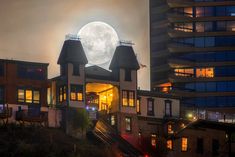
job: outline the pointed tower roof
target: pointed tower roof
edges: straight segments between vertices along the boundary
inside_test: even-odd
[[[117,47],[114,54],[111,62],[110,65],[109,69],[111,70],[119,68],[130,69],[134,70],[138,70],[140,67],[135,54],[132,46],[128,45],[119,45],[121,46],[117,46]]]
[[[68,39],[70,40],[65,40],[65,41],[62,48],[59,58],[57,62],[57,64],[72,63],[87,64],[88,62],[80,40],[74,40]]]

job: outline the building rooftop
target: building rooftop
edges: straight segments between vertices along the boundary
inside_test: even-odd
[[[77,63],[82,64],[84,65],[88,63],[88,61],[87,59],[84,51],[80,40],[74,40],[68,39],[70,40],[65,40],[57,63],[59,64],[70,63]]]
[[[138,70],[140,67],[136,57],[132,46],[130,45],[120,45],[119,47],[118,45],[115,51],[111,62],[110,65],[109,69],[111,70],[120,68],[129,69]]]

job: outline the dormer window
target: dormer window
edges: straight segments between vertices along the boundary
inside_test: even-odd
[[[132,80],[131,77],[131,69],[125,69],[125,81],[131,81]]]
[[[80,65],[78,64],[73,64],[73,75],[76,76],[80,76]]]

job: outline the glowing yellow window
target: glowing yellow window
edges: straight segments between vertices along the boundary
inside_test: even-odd
[[[18,102],[24,102],[24,90],[20,89],[18,91]]]
[[[122,93],[123,99],[122,97],[123,106],[127,106],[128,105],[127,92],[128,91],[123,91]]]
[[[64,85],[63,98],[65,101],[67,97],[66,92],[66,87]]]
[[[151,145],[154,147],[156,147],[157,142],[157,138],[156,134],[151,134]]]
[[[75,92],[71,92],[70,95],[72,101],[75,101],[76,99],[76,93]]]
[[[188,138],[184,137],[183,136],[181,143],[181,151],[187,151],[188,147]]]
[[[83,94],[81,93],[77,93],[77,99],[78,101],[82,101],[83,99]]]
[[[26,90],[26,103],[32,103],[32,90]]]
[[[209,78],[214,77],[214,68],[197,68],[196,71],[196,77],[205,77]]]
[[[140,113],[140,101],[141,100],[137,99],[136,109],[137,113]]]
[[[173,141],[171,140],[167,140],[167,148],[168,150],[172,150],[173,148]]]
[[[132,106],[133,108],[134,104],[134,92],[129,92],[129,106]]]

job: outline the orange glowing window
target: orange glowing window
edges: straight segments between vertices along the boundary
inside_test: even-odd
[[[170,134],[174,133],[172,126],[172,124],[168,124],[167,126],[167,130],[168,134]]]
[[[191,7],[187,7],[189,8],[184,8],[184,12],[186,16],[191,17],[193,17],[193,8]]]
[[[24,102],[24,90],[20,89],[18,89],[18,102]]]
[[[122,93],[122,104],[123,106],[127,106],[134,107],[135,105],[134,100],[135,102],[135,95],[134,91],[123,90]]]
[[[196,77],[203,77],[210,78],[214,77],[214,68],[197,68],[196,71]]]
[[[26,103],[32,103],[32,90],[26,90]]]
[[[187,151],[188,147],[188,138],[184,137],[183,136],[181,143],[181,151]]]
[[[83,86],[81,85],[71,85],[70,94],[70,99],[73,101],[82,101],[83,99]]]
[[[140,113],[140,98],[137,99],[136,109],[137,113]]]
[[[167,148],[168,150],[172,150],[173,148],[173,141],[171,140],[167,140]]]
[[[131,92],[130,90],[129,95],[129,106],[133,106],[132,107],[134,106],[134,92]]]
[[[78,101],[82,101],[83,99],[83,94],[79,92],[78,94],[77,92],[77,97]]]
[[[176,76],[192,77],[193,77],[194,73],[194,69],[192,68],[188,68],[186,69],[175,69],[174,71]]]
[[[157,138],[156,134],[151,134],[151,145],[154,147],[156,147],[157,142]]]

